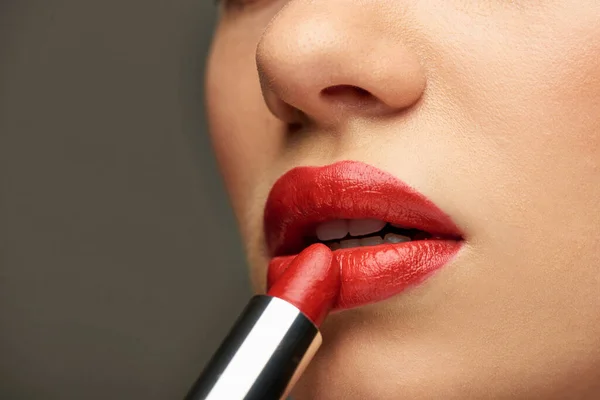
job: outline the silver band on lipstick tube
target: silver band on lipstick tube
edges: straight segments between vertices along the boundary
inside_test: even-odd
[[[297,308],[291,304],[278,298],[265,295],[259,295],[253,297],[236,322],[234,326],[189,392],[184,400],[277,400],[285,398],[321,344],[322,338],[316,326]]]

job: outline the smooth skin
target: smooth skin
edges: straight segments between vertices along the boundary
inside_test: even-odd
[[[448,214],[464,233],[465,245],[455,259],[426,282],[387,301],[330,315],[323,328],[324,345],[293,393],[296,400],[433,399],[600,399],[600,1],[592,0],[232,0],[223,5],[208,64],[206,96],[213,143],[244,240],[255,288],[264,292],[268,258],[262,233],[263,206],[271,186],[279,176],[297,165],[325,165],[342,160],[360,160],[391,173],[420,191]]]

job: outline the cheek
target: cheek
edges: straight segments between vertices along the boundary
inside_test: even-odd
[[[464,188],[475,187],[477,194],[485,196],[479,204],[482,226],[477,227],[480,233],[493,226],[496,230],[527,229],[527,237],[539,236],[551,243],[556,237],[556,226],[576,234],[577,229],[591,226],[583,220],[600,215],[597,198],[600,194],[600,54],[600,5],[581,6],[560,2],[553,5],[552,10],[542,14],[532,11],[501,14],[492,27],[475,17],[469,18],[468,23],[458,24],[465,31],[433,49],[441,62],[432,66],[438,71],[430,85],[447,103],[454,105],[456,112],[452,117],[462,121],[462,147],[469,150],[455,153],[465,156],[457,161],[457,165],[467,165],[472,169]],[[481,46],[479,41],[469,40],[474,36],[482,38],[490,46]],[[441,42],[431,39],[432,46]],[[481,204],[488,204],[483,210]]]
[[[240,36],[237,30],[224,29],[225,33],[217,31],[213,44],[213,49],[208,60],[206,80],[206,100],[210,134],[214,150],[238,224],[245,248],[248,264],[253,267],[250,272],[256,292],[264,290],[265,282],[262,225],[262,216],[264,204],[272,179],[270,172],[284,143],[284,125],[271,115],[264,102],[255,65],[254,56],[255,43],[258,39],[258,35]]]
[[[235,39],[217,33],[207,67],[206,86],[207,109],[212,143],[219,165],[237,217],[241,221],[246,219],[262,176],[272,163],[278,150],[280,141],[277,133],[280,129],[280,124],[269,112],[264,103],[255,66],[253,47],[251,43],[234,46],[228,45]]]

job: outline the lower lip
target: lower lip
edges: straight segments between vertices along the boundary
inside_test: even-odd
[[[333,308],[339,310],[353,308],[385,300],[402,292],[408,288],[422,283],[435,272],[452,260],[462,246],[462,242],[454,240],[431,239],[400,243],[342,249],[333,252],[334,261],[339,264],[342,284],[340,294]],[[269,264],[268,279],[268,287],[272,285],[285,270],[295,256],[274,257]]]

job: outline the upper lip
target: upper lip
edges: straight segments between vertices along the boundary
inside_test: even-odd
[[[267,246],[272,257],[286,255],[296,254],[306,246],[306,237],[312,235],[319,223],[336,219],[376,219],[408,228],[421,230],[435,236],[460,240],[462,234],[451,218],[431,201],[411,187],[389,173],[363,163],[352,161],[344,161],[321,167],[297,167],[287,172],[276,181],[267,199],[264,214],[264,227]]]

